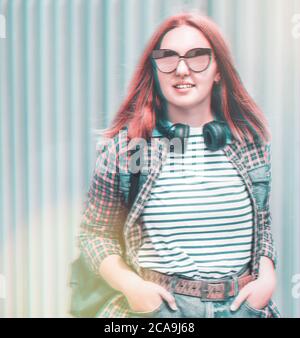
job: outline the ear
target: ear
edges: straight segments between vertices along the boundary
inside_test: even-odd
[[[215,75],[214,82],[217,83],[220,81],[221,77],[219,72]]]

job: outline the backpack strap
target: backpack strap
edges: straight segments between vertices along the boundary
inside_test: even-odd
[[[136,197],[137,197],[139,191],[140,185],[140,178],[141,172],[139,171],[136,173],[130,173],[130,175],[129,180],[127,175],[122,176],[121,183],[121,188],[123,191],[125,196],[125,200],[129,209],[129,211],[132,207]],[[136,148],[129,150],[129,153],[130,159],[133,154],[140,149],[140,148],[139,144]]]
[[[133,204],[138,193],[139,187],[140,171],[136,172],[138,173],[131,173],[130,176],[130,188],[128,198],[129,211],[133,205]]]
[[[128,197],[128,202],[129,210],[131,209],[138,194],[140,186],[140,176],[141,174],[140,170],[136,173],[130,173],[130,179]],[[140,145],[136,145],[138,146],[134,149],[131,149],[130,152],[130,158],[136,152],[139,150],[140,150]],[[139,159],[138,162],[140,161]]]

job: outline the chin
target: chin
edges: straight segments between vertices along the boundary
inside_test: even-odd
[[[178,107],[178,108],[182,108],[189,109],[193,108],[198,105],[200,105],[202,101],[196,100],[198,101],[192,100],[179,100],[175,102],[171,102],[171,104]]]

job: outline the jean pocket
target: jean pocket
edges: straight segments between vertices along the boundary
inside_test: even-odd
[[[250,313],[254,315],[254,317],[263,318],[265,318],[267,316],[266,309],[268,307],[265,307],[261,309],[257,309],[251,306],[248,301],[245,301],[243,304],[244,308]]]
[[[154,310],[148,311],[135,311],[130,308],[129,307],[129,312],[131,315],[145,317],[152,317],[150,316],[157,314],[161,309],[162,311],[163,305],[164,307],[165,302],[163,299],[162,301]]]

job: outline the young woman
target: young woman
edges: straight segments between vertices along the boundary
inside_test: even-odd
[[[127,97],[121,106],[110,129],[105,133],[112,141],[106,143],[99,154],[81,227],[80,248],[94,272],[102,276],[117,292],[98,313],[100,317],[279,317],[278,310],[271,299],[276,283],[276,256],[270,227],[271,221],[269,201],[270,187],[270,138],[265,117],[245,89],[234,66],[228,47],[217,26],[207,17],[192,13],[183,13],[167,19],[155,32],[146,47],[130,85]],[[129,142],[139,138],[149,141],[155,139],[143,154],[151,169],[141,175],[141,189],[129,212],[124,191],[124,171],[121,164]],[[220,122],[215,131],[227,136],[217,148],[208,147],[209,139],[205,138],[204,127],[213,126],[212,122]],[[167,135],[180,136],[185,140],[184,152],[166,150],[163,140]],[[119,163],[119,170],[112,170],[114,162]]]

